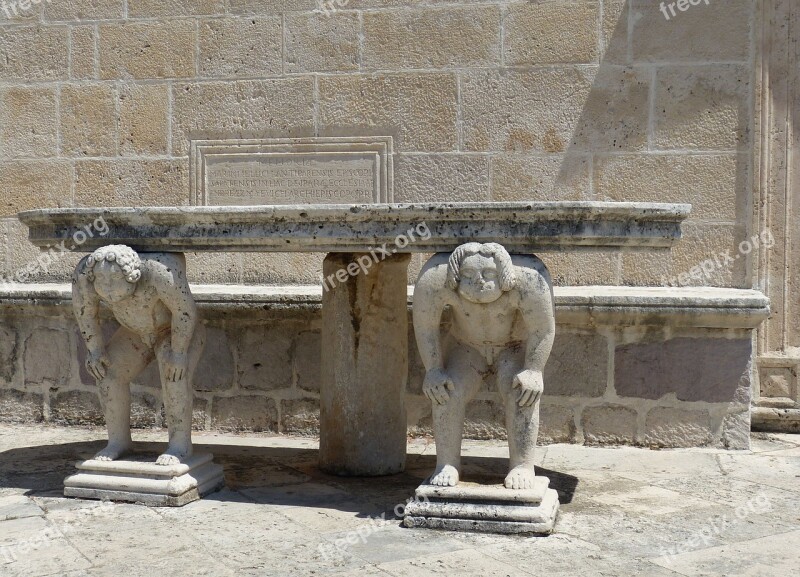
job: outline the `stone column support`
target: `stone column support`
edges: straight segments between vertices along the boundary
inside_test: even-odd
[[[401,472],[405,465],[407,425],[404,401],[408,368],[407,272],[410,254],[396,254],[377,262],[371,253],[331,253],[324,260],[323,269],[325,278],[323,300],[320,466],[325,471],[339,475],[376,476]]]

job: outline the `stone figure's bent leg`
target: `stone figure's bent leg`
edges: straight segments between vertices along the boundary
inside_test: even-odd
[[[504,397],[506,426],[509,443],[510,471],[505,480],[506,487],[513,489],[525,489],[533,487],[534,469],[534,458],[539,426],[540,397],[532,406],[520,407],[517,401],[518,389],[512,389],[513,378],[524,368],[524,344],[507,349],[502,352],[498,360],[497,369],[498,388]]]
[[[108,445],[94,457],[98,460],[116,460],[131,448],[130,417],[131,398],[130,393],[130,381],[147,367],[154,357],[153,351],[134,333],[123,327],[113,335],[106,348],[109,364],[106,376],[98,381],[100,397],[104,410],[109,439]]]
[[[461,445],[467,404],[478,393],[483,381],[483,375],[488,369],[485,360],[481,354],[473,348],[451,339],[446,346],[445,371],[454,383],[454,390],[450,392],[450,397],[444,405],[432,403],[433,422],[437,456],[437,467],[429,480],[430,484],[445,486],[454,486],[459,482],[461,466]]]
[[[205,325],[198,321],[193,334],[188,353],[188,369],[181,379],[174,381],[168,381],[165,376],[166,370],[164,365],[167,355],[171,349],[171,342],[169,336],[156,345],[156,354],[159,365],[169,438],[167,450],[157,458],[156,464],[170,465],[182,462],[192,454],[191,431],[192,427],[193,389],[192,385],[194,373],[205,345],[206,333]]]

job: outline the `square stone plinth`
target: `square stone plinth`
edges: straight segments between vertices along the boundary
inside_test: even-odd
[[[223,468],[214,462],[211,453],[195,454],[183,463],[167,466],[155,465],[156,455],[143,454],[133,455],[124,460],[109,461],[87,460],[76,464],[78,472],[65,480],[64,496],[130,502],[153,506],[181,506],[199,499],[203,496],[220,489],[224,486]]]
[[[509,534],[530,533],[546,535],[552,533],[558,511],[559,503],[557,492],[549,488],[549,478],[537,475],[533,488],[526,490],[510,490],[501,485],[484,485],[462,482],[455,487],[441,487],[425,484],[418,486],[413,501],[409,502],[405,510],[404,523],[405,527],[416,527]]]

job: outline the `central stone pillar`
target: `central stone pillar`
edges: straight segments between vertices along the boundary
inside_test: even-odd
[[[407,380],[408,358],[407,270],[411,256],[407,254],[395,254],[380,260],[381,256],[373,253],[330,253],[324,261],[322,356],[320,456],[320,467],[330,473],[353,476],[377,476],[401,472],[405,465],[407,426],[404,398]]]

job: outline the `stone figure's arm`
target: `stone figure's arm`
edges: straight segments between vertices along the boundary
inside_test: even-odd
[[[444,370],[444,361],[442,352],[440,328],[442,315],[446,306],[450,303],[450,295],[453,291],[445,286],[447,270],[448,253],[442,253],[434,256],[423,268],[415,285],[412,312],[414,330],[419,351],[424,365],[427,370]]]
[[[72,277],[72,301],[74,313],[80,332],[87,348],[88,354],[86,361],[86,369],[97,379],[102,379],[106,374],[109,363],[105,353],[105,343],[103,338],[99,315],[100,311],[100,299],[88,277],[86,263],[91,256],[86,256],[78,264]]]
[[[434,403],[444,405],[449,399],[449,391],[454,390],[454,383],[444,370],[444,361],[441,340],[441,317],[446,306],[454,300],[454,292],[445,285],[449,253],[439,253],[430,259],[423,268],[415,286],[413,305],[413,322],[417,344],[426,372],[422,389],[426,397]]]
[[[554,305],[551,280],[548,272],[543,263],[536,257],[527,257],[525,265],[516,267],[518,283],[519,309],[526,327],[526,332],[528,337],[524,368],[531,371],[542,372],[552,349],[555,333]]]
[[[100,309],[100,299],[86,273],[86,263],[91,256],[87,256],[80,261],[76,268],[72,278],[72,303],[75,316],[81,334],[89,352],[99,354],[103,352],[105,346],[103,339],[99,317]]]
[[[171,328],[171,336],[172,352],[182,357],[187,354],[198,319],[197,307],[191,294],[186,274],[185,258],[181,255],[175,254],[163,254],[149,261],[151,279],[160,299],[170,311],[172,319]]]

